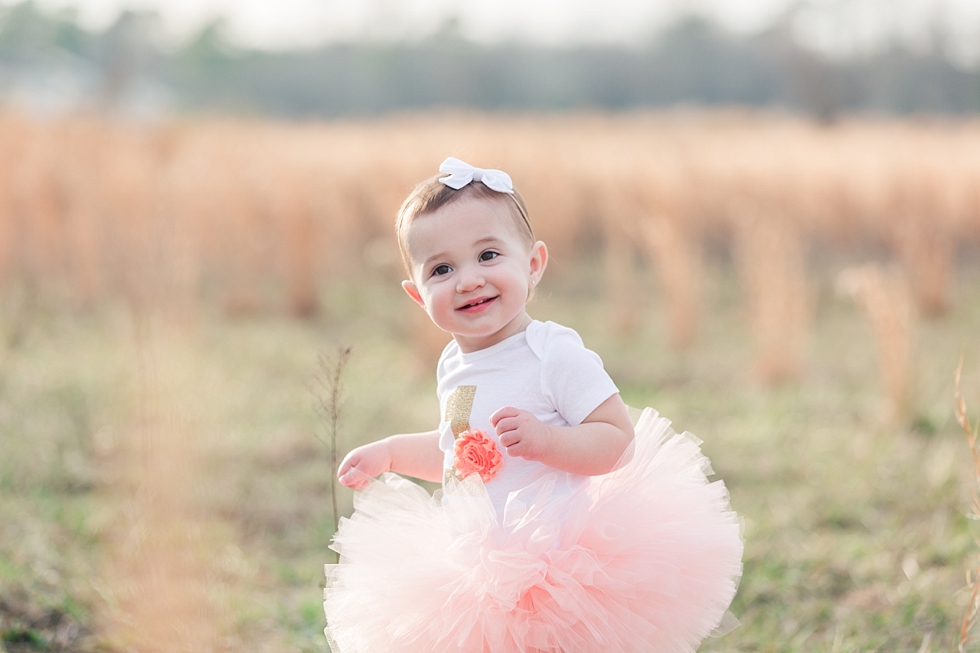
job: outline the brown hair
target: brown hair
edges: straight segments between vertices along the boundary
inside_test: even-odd
[[[530,247],[534,242],[534,236],[529,220],[526,206],[522,197],[516,190],[512,194],[499,192],[491,189],[481,182],[471,182],[457,191],[438,180],[446,175],[440,174],[421,182],[409,195],[403,203],[398,212],[395,225],[397,239],[403,262],[407,271],[411,272],[405,241],[405,235],[409,226],[420,216],[433,213],[443,207],[465,198],[471,198],[492,201],[506,201],[523,238]]]

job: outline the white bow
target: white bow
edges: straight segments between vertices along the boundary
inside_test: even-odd
[[[472,182],[481,182],[491,189],[498,192],[512,194],[514,193],[513,184],[510,176],[505,172],[494,169],[483,169],[472,166],[454,157],[447,157],[438,168],[441,173],[448,173],[449,176],[440,178],[439,181],[453,189],[458,190]]]

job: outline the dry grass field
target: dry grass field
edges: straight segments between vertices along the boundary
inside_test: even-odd
[[[541,116],[421,115],[362,122],[291,124],[193,118],[148,127],[83,116],[44,121],[0,113],[0,651],[325,651],[320,591],[333,523],[327,430],[314,409],[319,356],[352,345],[340,431],[341,448],[398,431],[431,428],[436,412],[433,361],[445,340],[397,287],[401,272],[391,226],[398,203],[448,155],[508,171],[527,200],[535,230],[550,246],[553,261],[530,313],[575,327],[602,357],[629,404],[652,406],[700,438],[745,525],[745,571],[733,611],[743,625],[701,647],[706,651],[950,651],[958,647],[972,595],[967,577],[980,551],[969,491],[978,489],[965,436],[954,416],[953,375],[961,355],[967,412],[980,417],[980,123],[856,118],[826,128],[781,114],[692,113]],[[340,491],[340,511],[350,511],[351,493]]]

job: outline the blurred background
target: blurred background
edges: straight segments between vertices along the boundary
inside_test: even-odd
[[[323,651],[322,576],[337,518],[352,511],[352,493],[333,484],[331,466],[352,446],[397,432],[431,429],[438,417],[433,365],[447,339],[398,288],[403,275],[392,227],[400,201],[448,155],[510,172],[553,259],[529,312],[575,327],[602,357],[628,404],[654,407],[700,439],[743,522],[746,570],[733,610],[743,625],[700,650],[974,650],[976,517],[979,466],[954,411],[954,373],[960,360],[967,418],[980,416],[980,5],[973,0],[750,0],[453,3],[446,0],[41,0],[0,3],[0,651]]]
[[[287,0],[273,4],[259,1],[51,0],[3,3],[0,91],[8,104],[43,115],[81,109],[111,110],[118,114],[157,118],[178,112],[203,111],[283,118],[334,118],[442,108],[525,111],[616,110],[685,106],[776,107],[830,122],[842,112],[965,114],[980,107],[977,74],[980,51],[980,10],[971,0],[748,1],[701,0],[697,2],[618,0],[600,8],[586,2],[501,2],[489,7],[431,0],[400,3],[387,0]]]

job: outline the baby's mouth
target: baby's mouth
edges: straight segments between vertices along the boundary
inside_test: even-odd
[[[491,302],[497,298],[496,296],[492,297],[488,297],[479,299],[461,306],[458,310],[466,310],[476,308],[487,304]]]

